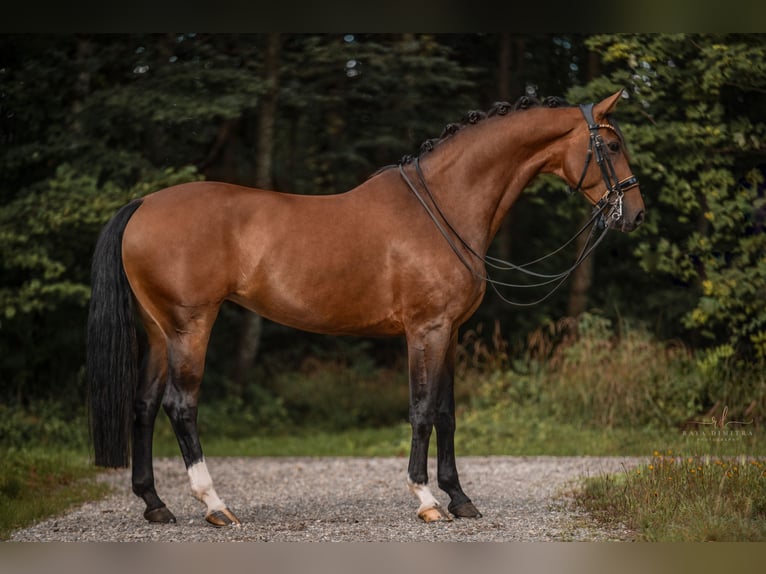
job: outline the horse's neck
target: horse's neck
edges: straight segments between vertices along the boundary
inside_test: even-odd
[[[485,254],[506,215],[521,193],[534,177],[543,171],[550,171],[548,166],[556,161],[553,143],[563,134],[562,130],[525,128],[520,122],[510,126],[501,120],[485,126],[476,126],[473,134],[465,134],[465,141],[447,141],[423,162],[426,182],[451,224],[474,249]]]

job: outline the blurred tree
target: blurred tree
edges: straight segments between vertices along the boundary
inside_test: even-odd
[[[267,87],[259,105],[258,112],[257,155],[255,159],[255,186],[264,189],[273,189],[272,173],[275,121],[277,110],[279,82],[279,65],[282,40],[279,33],[269,33],[267,40],[264,67],[264,77]],[[261,316],[243,309],[242,323],[233,377],[235,386],[239,391],[240,398],[245,396],[248,378],[257,354],[261,339],[263,322]]]
[[[101,226],[124,202],[166,186],[199,177],[190,159],[203,157],[217,125],[255,106],[264,86],[254,71],[244,66],[241,53],[253,49],[244,41],[245,49],[232,54],[225,38],[190,35],[106,36],[12,36],[0,37],[0,100],[2,108],[0,171],[0,263],[0,393],[16,400],[36,396],[69,396],[80,403],[86,306],[89,295],[89,271],[91,250]]]
[[[418,152],[421,141],[439,135],[445,124],[462,119],[467,111],[524,94],[565,96],[572,104],[597,100],[624,86],[630,96],[617,110],[649,208],[647,223],[633,235],[611,234],[595,254],[592,284],[572,282],[543,305],[529,309],[508,309],[490,294],[471,323],[502,321],[505,336],[518,339],[542,323],[587,305],[625,316],[657,318],[657,331],[664,336],[688,336],[749,355],[766,354],[764,207],[765,65],[764,35],[599,35],[591,38],[577,34],[296,34],[281,37],[277,68],[269,58],[269,35],[176,34],[123,35],[0,35],[0,397],[17,400],[48,395],[80,401],[91,250],[101,226],[124,202],[174,183],[204,177],[298,193],[335,193],[355,187],[378,168]],[[565,195],[561,181],[540,177],[521,198],[491,250],[521,264],[552,250],[572,235],[589,207],[581,197]],[[237,385],[215,384],[232,376],[243,325],[239,314],[224,309],[211,342],[209,368],[213,396],[236,392]],[[261,343],[265,354],[289,361],[321,345],[353,357],[348,346],[265,323]],[[558,271],[571,263],[573,252],[553,259],[541,272]],[[601,69],[587,76],[598,55]]]
[[[617,87],[626,87],[629,98],[619,110],[648,205],[648,218],[635,253],[643,269],[657,279],[639,298],[649,315],[660,312],[672,323],[678,322],[708,344],[721,346],[744,357],[766,356],[766,237],[764,233],[766,149],[766,36],[758,34],[658,34],[650,35],[601,35],[589,39],[588,46],[602,54],[606,75],[571,93],[580,96],[606,92]],[[661,276],[670,277],[677,288],[661,283]]]
[[[406,153],[417,153],[421,141],[439,135],[445,124],[461,118],[474,101],[472,94],[477,68],[458,62],[452,50],[429,35],[397,34],[347,34],[343,35],[291,35],[284,41],[279,99],[280,117],[285,126],[277,140],[275,152],[275,185],[279,190],[313,194],[334,193],[355,187],[381,166],[396,162]]]

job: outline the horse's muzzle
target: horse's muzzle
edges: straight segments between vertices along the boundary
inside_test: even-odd
[[[645,217],[645,213],[644,209],[641,209],[631,217],[626,217],[627,213],[623,217],[616,221],[613,227],[617,228],[622,232],[628,233],[634,230],[643,223]]]

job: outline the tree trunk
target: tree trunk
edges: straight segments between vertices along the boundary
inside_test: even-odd
[[[594,266],[594,253],[592,253],[572,272],[569,296],[567,314],[570,317],[577,317],[586,310],[588,299],[588,294],[592,281]],[[581,253],[590,234],[584,231],[576,240],[576,252]],[[584,225],[590,218],[590,213],[586,213],[580,225]]]
[[[591,285],[594,272],[594,252],[588,257],[573,272],[571,280],[567,313],[568,317],[577,317],[586,310],[588,302],[588,293]],[[598,54],[590,51],[588,59],[588,67],[587,82],[589,82],[599,75],[599,70],[600,66]],[[576,239],[576,252],[580,253],[583,249],[589,235],[588,233],[583,233]],[[585,214],[580,225],[584,225],[590,217],[590,212]]]
[[[276,112],[277,104],[281,39],[279,33],[269,33],[267,40],[267,47],[265,57],[265,76],[269,86],[261,100],[259,108],[255,184],[258,188],[272,189],[272,163]],[[239,390],[240,396],[244,395],[247,386],[248,374],[254,363],[260,345],[262,330],[262,316],[243,309],[242,322],[234,376],[234,383]]]
[[[511,83],[519,74],[512,74],[512,66],[511,62],[512,54],[512,37],[510,33],[502,33],[499,38],[498,55],[497,99],[501,101],[509,101],[511,98]],[[508,260],[511,256],[512,230],[512,216],[513,210],[506,216],[501,224],[497,234],[496,241],[498,257]],[[514,80],[514,84],[518,83]]]
[[[80,114],[83,109],[83,101],[87,98],[91,91],[91,74],[89,70],[88,61],[92,55],[93,47],[89,39],[85,36],[78,36],[77,41],[76,57],[77,67],[79,73],[75,85],[75,97],[72,104],[72,119],[71,130],[78,135],[82,133],[82,126],[80,118]]]

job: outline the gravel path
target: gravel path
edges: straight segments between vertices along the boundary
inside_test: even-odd
[[[130,490],[129,471],[106,471],[101,478],[115,485],[115,493],[102,501],[87,503],[62,516],[52,518],[12,534],[12,541],[177,541],[182,542],[253,541],[579,541],[629,540],[632,534],[623,528],[607,530],[573,508],[569,494],[582,477],[617,471],[636,465],[640,460],[620,457],[464,457],[457,459],[463,487],[483,514],[482,519],[426,524],[416,518],[417,503],[406,487],[406,458],[210,458],[207,463],[219,494],[243,522],[242,527],[217,529],[204,522],[204,506],[191,497],[188,480],[180,458],[155,459],[157,490],[179,520],[175,525],[148,524],[142,517],[143,504]],[[446,506],[449,498],[432,481],[435,496]],[[429,460],[430,477],[435,477],[435,460]]]

